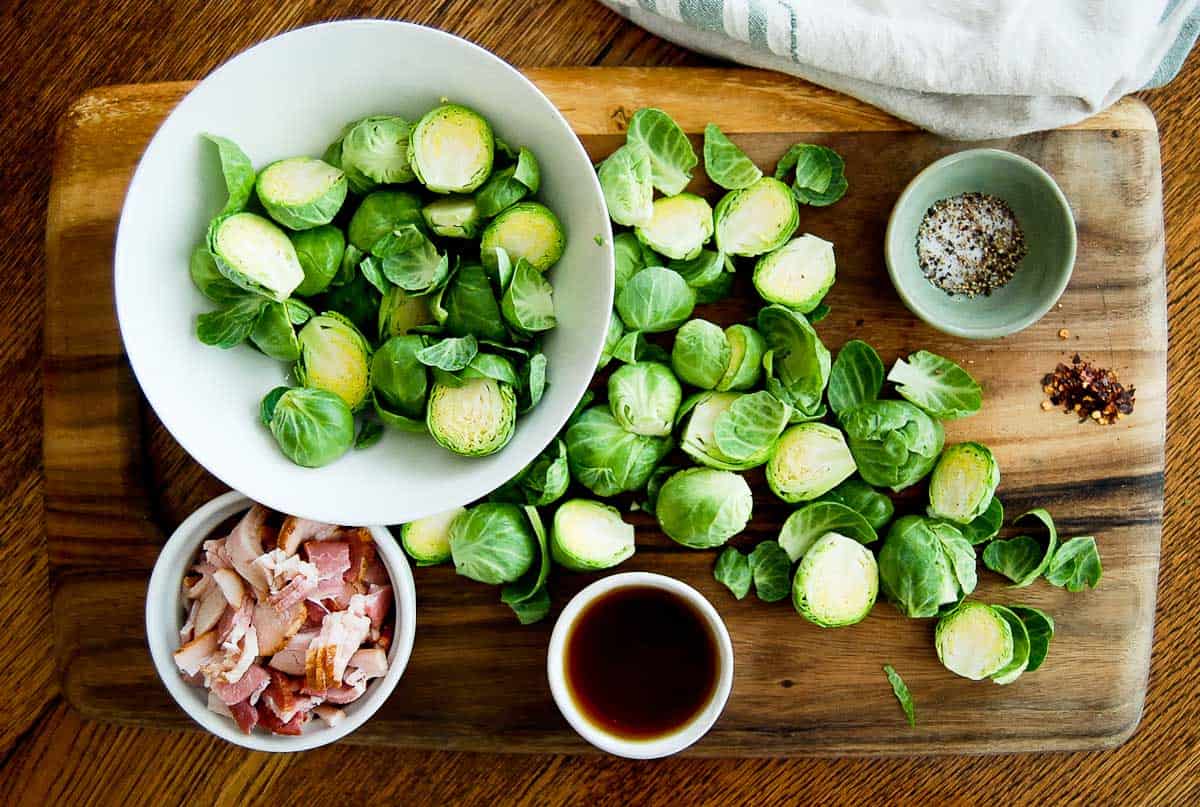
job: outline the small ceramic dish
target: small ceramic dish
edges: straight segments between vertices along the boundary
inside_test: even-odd
[[[929,165],[910,182],[899,197],[890,216],[885,239],[885,258],[891,280],[904,303],[916,316],[941,331],[964,338],[987,339],[1013,334],[1036,322],[1055,305],[1067,285],[1073,269],[1076,252],[1076,228],[1068,200],[1051,176],[1036,164],[1016,154],[996,149],[973,149],[949,155]],[[1028,252],[1009,282],[986,296],[949,295],[925,278],[919,265],[916,246],[918,228],[927,210],[937,201],[971,191],[994,195],[1009,204],[1023,231]]]
[[[242,733],[233,720],[207,709],[207,690],[186,683],[173,660],[185,614],[181,601],[181,584],[185,573],[192,565],[203,541],[224,521],[249,509],[252,500],[233,490],[206,503],[180,524],[162,549],[151,576],[146,601],[146,627],[149,646],[158,675],[178,705],[202,728],[232,743],[255,750],[285,752],[307,750],[335,742],[364,724],[393,692],[405,669],[414,643],[416,624],[415,586],[407,559],[386,527],[370,527],[377,552],[390,577],[394,596],[395,630],[385,675],[370,682],[363,697],[343,707],[345,718],[332,727],[317,719],[309,722],[300,736],[275,735],[257,728],[250,734]]]

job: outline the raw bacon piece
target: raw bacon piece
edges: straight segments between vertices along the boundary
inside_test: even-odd
[[[379,586],[372,585],[368,594],[356,594],[350,598],[349,611],[369,618],[374,629],[380,629],[390,610],[393,598],[391,585]]]
[[[379,648],[364,648],[355,652],[348,661],[348,666],[361,671],[367,680],[385,675],[388,668],[388,660],[385,652]]]
[[[265,702],[259,702],[257,709],[259,723],[273,734],[297,736],[302,734],[302,728],[306,714],[298,711],[288,722],[281,721],[274,713]]]
[[[323,620],[325,615],[329,613],[329,609],[317,601],[310,598],[305,600],[304,606],[306,610],[306,616],[304,626],[306,628],[319,628]]]
[[[328,727],[334,727],[344,720],[346,712],[336,707],[323,704],[314,708],[314,712]]]
[[[343,530],[340,537],[348,544],[350,551],[350,567],[344,574],[344,579],[348,582],[362,582],[371,563],[376,560],[376,552],[371,532],[366,528],[356,528],[351,530]]]
[[[253,563],[263,552],[261,541],[260,530],[270,512],[260,505],[254,504],[238,523],[226,540],[225,547],[231,562],[235,569],[251,586],[257,592],[265,592],[268,587],[264,571]]]
[[[281,651],[289,641],[303,626],[306,614],[305,606],[298,604],[289,611],[281,613],[272,606],[264,604],[255,604],[253,610],[252,620],[258,635],[260,655],[271,656]]]
[[[246,596],[246,590],[242,580],[238,573],[231,568],[223,568],[214,570],[213,579],[228,604],[234,608],[239,608]]]

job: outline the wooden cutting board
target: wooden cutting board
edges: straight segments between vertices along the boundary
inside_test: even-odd
[[[736,601],[711,578],[715,553],[684,550],[663,537],[644,514],[634,514],[640,550],[621,569],[663,571],[695,585],[713,601],[728,624],[736,652],[735,683],[725,713],[708,736],[687,752],[707,756],[944,753],[1111,748],[1132,734],[1141,716],[1150,654],[1162,520],[1166,367],[1166,333],[1160,164],[1155,120],[1145,105],[1130,99],[1073,128],[989,143],[1028,156],[1054,174],[1075,210],[1079,235],[1078,261],[1070,287],[1055,310],[1022,334],[978,344],[947,337],[922,324],[903,307],[886,278],[881,245],[888,211],[906,182],[931,160],[966,147],[922,132],[861,103],[783,76],[750,70],[563,68],[526,71],[568,118],[595,159],[615,148],[628,115],[645,104],[664,107],[692,134],[714,119],[761,165],[769,166],[794,141],[825,143],[845,156],[851,191],[835,207],[802,210],[801,228],[835,242],[840,273],[819,333],[833,350],[853,336],[871,341],[889,362],[920,347],[953,357],[986,387],[984,411],[947,427],[947,440],[976,439],[993,447],[1003,470],[1001,496],[1011,516],[1038,505],[1051,509],[1064,535],[1096,534],[1106,568],[1099,589],[1072,595],[1041,582],[1021,591],[1007,590],[997,576],[983,571],[977,596],[988,602],[1033,604],[1053,614],[1059,629],[1044,667],[1007,687],[955,678],[939,665],[932,646],[933,621],[908,621],[882,601],[864,623],[843,630],[821,630],[798,617],[787,602]],[[112,244],[124,192],[137,159],[158,125],[191,83],[100,88],[79,99],[61,126],[47,225],[47,308],[44,369],[46,514],[58,662],[67,699],[89,718],[158,725],[192,726],[156,679],[143,636],[143,599],[149,572],[164,539],[188,512],[223,489],[176,446],[144,403],[124,358],[112,302]],[[452,568],[418,569],[418,636],[409,669],[389,702],[350,741],[449,749],[574,752],[587,750],[555,710],[544,674],[544,654],[553,621],[521,628],[493,589],[454,576]],[[1107,429],[1041,409],[1040,377],[1077,350],[1137,386],[1136,414]],[[789,509],[767,493],[759,472],[750,473],[756,495],[754,519],[738,546],[773,537]],[[881,670],[889,662],[903,674],[917,701],[918,726],[907,727]],[[727,323],[747,318],[758,305],[743,276],[737,298],[697,313]],[[555,612],[594,576],[556,572],[551,579]],[[183,266],[163,267],[165,282],[186,282]]]

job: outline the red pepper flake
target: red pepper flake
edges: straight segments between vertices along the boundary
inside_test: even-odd
[[[1077,414],[1081,422],[1091,420],[1102,425],[1110,425],[1134,411],[1135,388],[1131,386],[1128,390],[1118,381],[1116,372],[1096,366],[1075,354],[1070,366],[1059,363],[1054,372],[1046,375],[1042,381],[1043,389],[1052,406],[1062,406],[1064,412]],[[1043,402],[1043,409],[1051,409]]]

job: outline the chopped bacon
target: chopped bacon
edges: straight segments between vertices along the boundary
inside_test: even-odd
[[[280,652],[287,644],[290,639],[300,631],[304,623],[306,611],[303,605],[298,604],[289,611],[281,613],[272,606],[264,604],[256,604],[253,609],[252,621],[258,634],[259,650],[261,655],[270,656]]]
[[[298,696],[302,681],[291,677],[277,670],[269,669],[271,684],[263,691],[262,700],[280,721],[287,723],[299,712],[307,712],[322,702],[322,698],[314,696]]]
[[[264,571],[253,563],[263,552],[259,530],[264,523],[270,511],[255,503],[238,523],[226,540],[226,547],[230,560],[234,567],[256,592],[265,592],[268,587]]]
[[[225,610],[226,604],[224,597],[215,585],[199,600],[199,607],[195,618],[194,630],[197,635],[207,632],[216,626]]]
[[[328,727],[334,727],[344,720],[346,712],[336,707],[322,704],[314,708],[314,712]]]
[[[375,645],[386,651],[390,650],[391,644],[394,637],[394,626],[391,622],[380,629],[379,636],[375,641]]]
[[[306,713],[298,712],[287,722],[282,721],[269,707],[264,700],[258,704],[257,710],[259,723],[273,734],[297,736],[302,734],[302,727],[306,717]]]
[[[217,635],[211,631],[200,635],[179,648],[173,655],[175,662],[181,671],[188,675],[195,675],[217,650]]]
[[[252,624],[254,605],[251,598],[245,598],[241,606],[236,609],[227,607],[216,627],[219,643],[227,649],[240,643],[247,630]]]
[[[369,618],[373,628],[380,629],[390,610],[393,600],[391,585],[377,586],[372,585],[368,594],[356,594],[350,598],[349,611]]]
[[[261,570],[267,582],[270,593],[268,600],[273,607],[282,612],[288,612],[316,590],[318,583],[318,572],[316,566],[295,556],[289,556],[277,549],[262,555],[254,561],[254,566]]]
[[[253,663],[237,681],[228,683],[221,680],[219,676],[211,679],[211,690],[227,705],[231,706],[242,701],[249,700],[252,704],[257,702],[258,697],[270,683],[270,677],[264,667]]]
[[[232,564],[226,548],[226,538],[206,540],[202,546],[205,556],[206,562],[216,569],[223,569],[232,568]]]
[[[240,608],[246,596],[246,589],[242,579],[236,571],[231,568],[222,568],[214,571],[213,578],[217,586],[228,604],[234,608]]]
[[[330,610],[319,602],[312,599],[306,599],[304,605],[306,611],[306,615],[304,625],[305,628],[319,628],[325,616]]]
[[[376,555],[368,563],[362,579],[365,582],[370,584],[385,585],[390,584],[390,578],[386,569],[383,564]]]
[[[306,683],[311,690],[322,690],[340,685],[349,659],[367,637],[370,629],[370,621],[367,617],[343,611],[331,613],[325,617],[320,633],[308,648],[305,665]]]
[[[343,530],[341,536],[349,546],[350,552],[350,567],[344,574],[344,579],[348,582],[358,582],[363,581],[371,563],[376,560],[376,551],[370,531],[366,528],[355,528],[351,530]]]
[[[284,520],[278,532],[278,548],[289,555],[296,554],[301,544],[310,541],[320,541],[327,540],[337,534],[339,528],[335,525],[300,518],[288,515]]]
[[[380,677],[386,674],[388,667],[386,652],[379,648],[365,648],[357,651],[350,658],[348,666],[361,671],[366,679]]]
[[[232,718],[234,716],[229,706],[225,704],[210,690],[207,695],[207,708],[215,713],[223,716]]]
[[[195,620],[199,605],[199,601],[193,601],[189,609],[187,618],[180,630],[180,639],[181,645],[190,641],[194,635]]]
[[[247,699],[238,703],[228,705],[229,710],[243,733],[250,734],[259,721],[258,710]]]
[[[337,579],[341,583],[344,573],[351,569],[351,561],[350,557],[351,549],[349,543],[341,541],[334,541],[316,542],[310,541],[303,545],[304,551],[307,558],[317,568],[319,580]]]
[[[290,639],[282,650],[276,652],[268,663],[270,667],[290,675],[305,676],[305,665],[307,649],[318,634],[318,630],[306,630],[298,633]]]
[[[271,551],[278,547],[278,538],[279,530],[269,525],[263,524],[259,529],[260,542],[264,551]]]
[[[326,703],[340,705],[344,705],[353,702],[363,695],[366,687],[365,682],[360,682],[354,686],[339,686],[330,688],[320,693]]]

